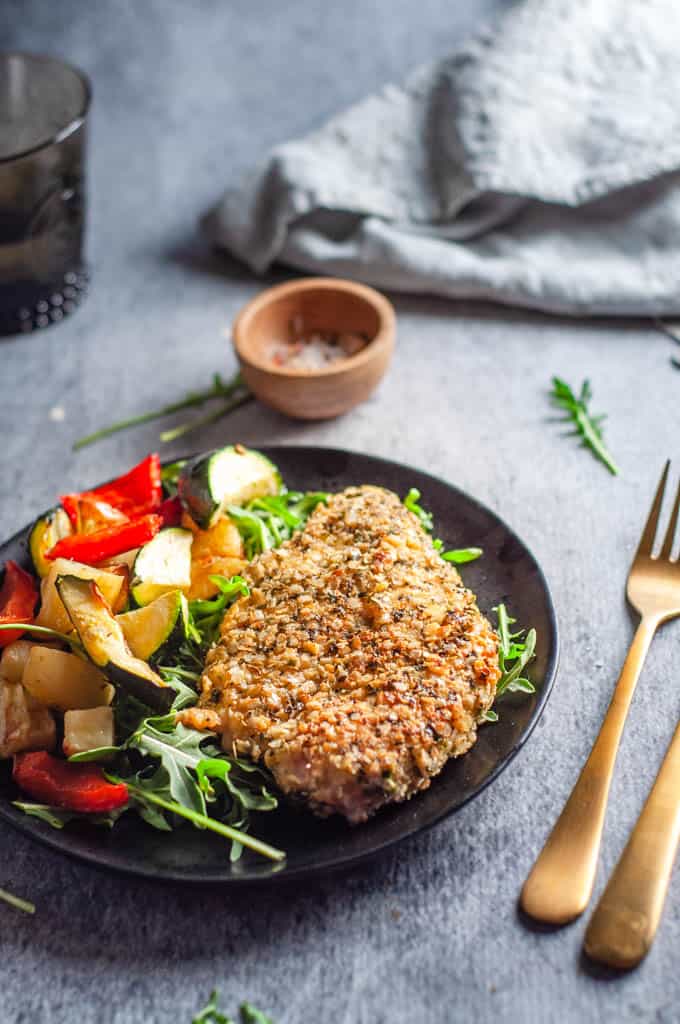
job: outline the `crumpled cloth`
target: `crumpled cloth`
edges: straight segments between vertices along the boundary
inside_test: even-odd
[[[524,0],[454,54],[413,74],[403,86],[390,85],[330,120],[318,131],[276,147],[242,183],[229,189],[203,222],[211,239],[261,274],[275,261],[318,274],[341,275],[396,291],[484,299],[566,314],[664,315],[680,313],[680,9],[676,0]]]

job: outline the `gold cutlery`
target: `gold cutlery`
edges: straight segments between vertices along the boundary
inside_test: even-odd
[[[658,525],[670,464],[667,461],[628,577],[627,598],[641,618],[597,739],[565,806],[524,885],[520,899],[521,907],[528,915],[550,924],[561,925],[572,921],[584,911],[592,893],[607,802],[616,756],[631,700],[648,650],[655,633],[661,623],[680,615],[680,563],[671,560],[680,504],[680,488],[677,493],[666,533],[658,557],[653,555]],[[666,794],[668,785],[664,781],[661,788]],[[680,781],[680,767],[676,775]]]
[[[587,928],[584,944],[585,951],[591,958],[614,967],[628,969],[637,965],[649,951],[658,926],[672,872],[680,834],[680,725],[678,725],[655,782],[625,849],[603,893]]]

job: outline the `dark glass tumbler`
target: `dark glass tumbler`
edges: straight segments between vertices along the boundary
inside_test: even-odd
[[[85,203],[85,155],[86,121],[91,95],[88,80],[80,71],[53,58],[26,54],[0,53],[0,334],[26,332],[57,322],[76,308],[86,290],[87,276],[83,254]]]

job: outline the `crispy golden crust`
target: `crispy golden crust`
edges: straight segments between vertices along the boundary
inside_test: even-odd
[[[350,488],[316,509],[305,529],[279,548],[262,554],[243,572],[251,587],[251,597],[238,600],[224,619],[221,640],[208,656],[199,708],[184,714],[222,731],[225,748],[264,761],[283,791],[304,800],[317,814],[342,813],[352,822],[362,821],[386,802],[404,800],[427,786],[449,757],[461,755],[475,742],[477,722],[492,702],[499,673],[497,637],[454,568],[439,557],[417,520],[393,493],[374,486]]]

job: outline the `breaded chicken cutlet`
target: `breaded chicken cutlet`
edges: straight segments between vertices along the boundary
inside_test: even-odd
[[[373,486],[351,487],[315,509],[305,528],[277,549],[265,551],[242,571],[252,592],[232,605],[223,622],[220,640],[207,656],[199,706],[182,713],[186,722],[221,732],[225,749],[264,763],[284,793],[303,802],[318,815],[342,814],[352,823],[362,822],[383,805],[407,799],[427,787],[449,758],[464,754],[475,742],[477,724],[493,700],[499,673],[497,636],[453,566],[442,559],[416,518],[392,492]]]

